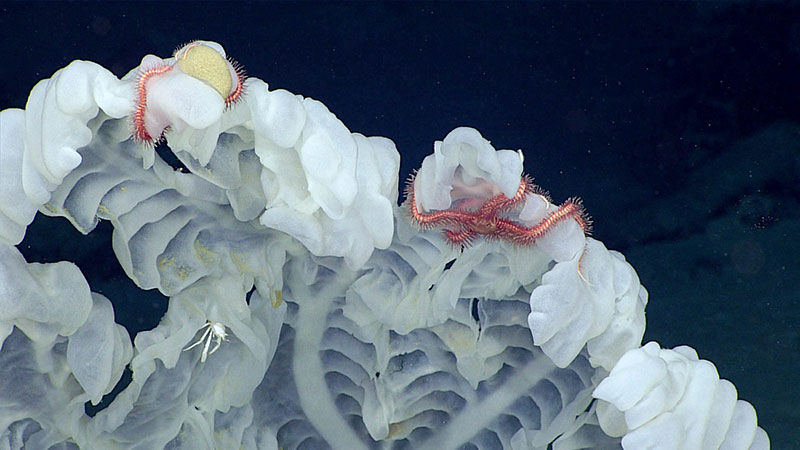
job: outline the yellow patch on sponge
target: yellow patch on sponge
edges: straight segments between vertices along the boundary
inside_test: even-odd
[[[215,89],[225,99],[233,89],[233,82],[228,62],[219,52],[208,46],[200,44],[195,44],[188,47],[177,57],[177,65],[184,73],[201,80],[205,82]]]

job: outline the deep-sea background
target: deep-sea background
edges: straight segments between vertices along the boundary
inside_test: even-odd
[[[432,143],[460,124],[476,127],[498,148],[524,149],[526,170],[558,201],[581,195],[595,223],[594,236],[627,256],[650,292],[646,340],[656,340],[666,347],[689,344],[737,386],[740,397],[752,402],[776,449],[800,448],[800,261],[800,187],[800,5],[789,3],[739,3],[731,4],[386,4],[94,3],[0,3],[0,108],[23,107],[32,85],[75,59],[91,59],[121,77],[148,52],[167,57],[177,45],[198,38],[217,41],[252,74],[277,87],[321,100],[353,131],[392,138],[402,155],[401,180],[432,150]],[[20,248],[30,261],[75,260],[93,287],[114,301],[117,317],[132,332],[153,327],[167,306],[157,292],[140,293],[123,274],[110,249],[110,227],[106,222],[87,237],[80,237],[64,220],[38,217]]]

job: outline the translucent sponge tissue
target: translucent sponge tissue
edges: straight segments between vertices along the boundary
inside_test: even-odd
[[[648,294],[624,256],[587,235],[589,222],[576,198],[557,205],[524,174],[521,151],[496,149],[476,129],[459,127],[437,142],[408,187],[408,200],[398,207],[399,154],[392,140],[353,133],[322,103],[248,77],[217,42],[194,41],[166,58],[148,55],[121,80],[94,62],[75,61],[33,87],[26,108],[0,111],[0,448],[366,449],[371,448],[459,449],[613,448],[636,449],[768,449],[769,441],[749,403],[737,399],[736,389],[687,346],[663,350],[654,341],[641,347]],[[74,263],[28,263],[17,249],[36,213],[67,218],[81,233],[90,233],[102,219],[115,227],[109,250],[139,289],[156,289],[169,298],[168,310],[156,327],[131,336],[114,318],[114,295],[94,294]],[[153,149],[162,138],[185,168],[173,169]],[[84,403],[97,404],[119,384],[115,398],[93,416],[86,413]]]

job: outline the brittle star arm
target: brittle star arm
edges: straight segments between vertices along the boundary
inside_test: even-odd
[[[533,244],[559,223],[569,219],[574,219],[586,234],[591,233],[591,222],[585,212],[580,199],[576,198],[570,198],[557,209],[535,225],[527,227],[509,220],[505,220],[501,219],[497,221],[498,235],[503,237],[509,240],[516,245],[525,246]]]

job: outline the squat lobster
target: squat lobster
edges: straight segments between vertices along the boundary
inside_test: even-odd
[[[222,341],[225,341],[227,337],[226,329],[225,325],[220,322],[215,322],[208,319],[207,323],[200,327],[198,331],[206,328],[199,340],[184,349],[185,352],[205,342],[200,361],[204,363],[209,355],[210,355],[217,351],[221,345]],[[215,342],[214,346],[209,352],[209,348],[213,338]]]

